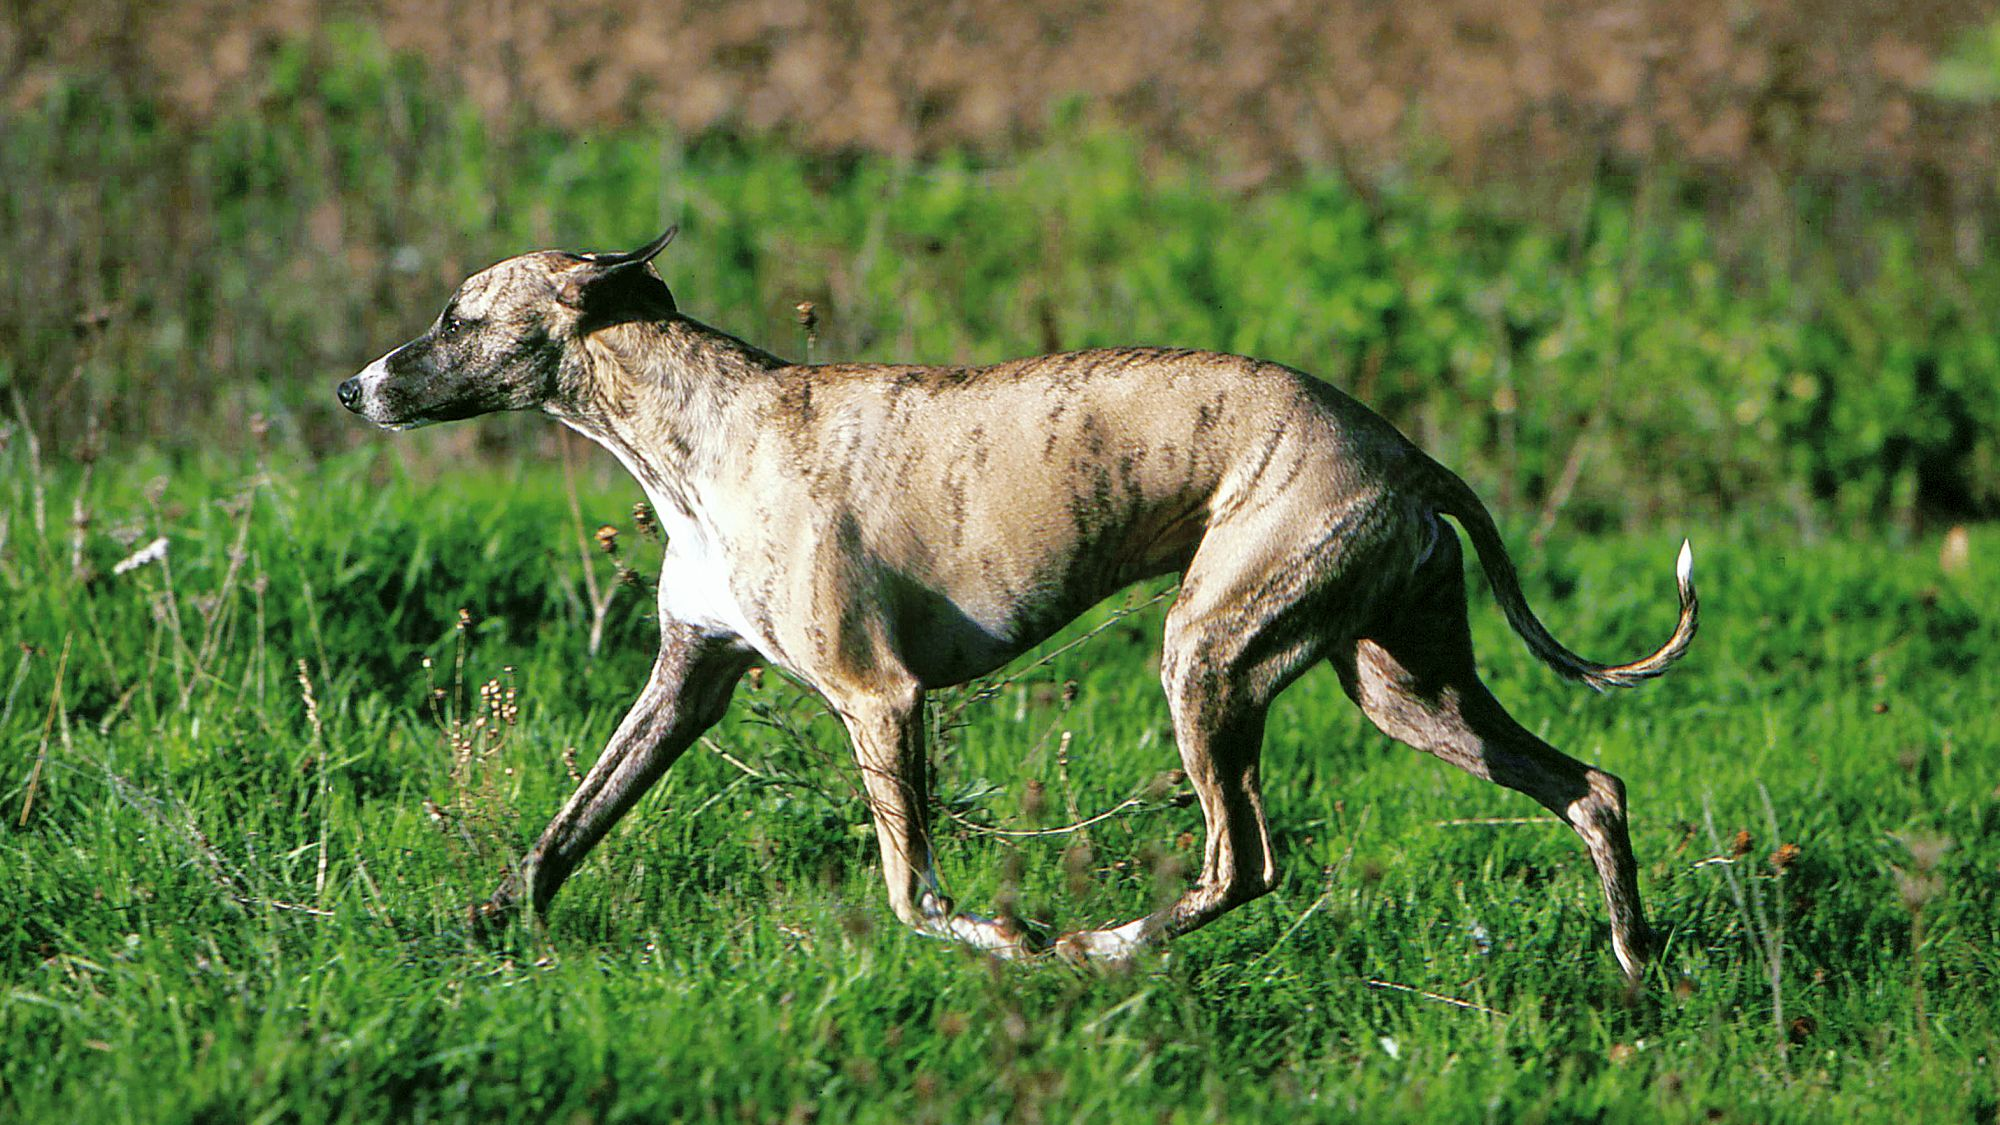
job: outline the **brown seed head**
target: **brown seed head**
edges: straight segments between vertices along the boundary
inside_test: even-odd
[[[873,931],[873,920],[865,911],[849,908],[841,913],[839,919],[840,928],[852,939],[865,939]]]
[[[659,541],[662,537],[661,529],[651,507],[643,502],[633,504],[632,515],[634,525],[641,536],[654,541]]]
[[[1965,573],[1969,568],[1971,560],[1971,549],[1968,531],[1964,525],[1955,525],[1947,531],[1940,549],[1940,568],[1945,574],[1956,575]]]
[[[1802,853],[1802,849],[1795,843],[1788,842],[1780,846],[1769,858],[1769,863],[1773,870],[1782,873],[1789,869]]]
[[[1942,890],[1942,882],[1936,875],[1923,872],[1912,874],[1899,867],[1893,869],[1899,896],[1907,909],[1914,913],[1920,910]]]
[[[1956,843],[1948,835],[1914,834],[1900,838],[1911,857],[1915,868],[1922,873],[1935,870],[1945,854],[1953,848]]]
[[[1151,778],[1145,787],[1144,795],[1148,801],[1162,801],[1175,793],[1184,780],[1185,774],[1178,769],[1165,771]]]
[[[1079,840],[1063,852],[1062,863],[1066,877],[1066,884],[1071,895],[1079,898],[1088,893],[1092,886],[1091,871],[1094,855],[1088,842]]]

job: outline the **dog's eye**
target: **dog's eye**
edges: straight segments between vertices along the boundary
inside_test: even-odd
[[[463,327],[464,321],[454,314],[448,313],[443,317],[441,325],[441,334],[447,338],[456,336]]]

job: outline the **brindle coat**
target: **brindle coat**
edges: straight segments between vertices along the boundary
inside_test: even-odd
[[[873,810],[892,909],[909,926],[1012,956],[1035,944],[1016,924],[957,911],[932,872],[922,706],[925,693],[1001,667],[1124,584],[1178,571],[1181,587],[1166,622],[1161,673],[1183,766],[1199,797],[1208,830],[1201,876],[1168,908],[1120,927],[1066,934],[1057,947],[1070,957],[1115,959],[1198,926],[1271,889],[1277,877],[1259,791],[1259,755],[1267,705],[1304,670],[1325,659],[1366,714],[1388,735],[1540,801],[1579,833],[1601,878],[1617,960],[1636,975],[1649,953],[1620,780],[1561,754],[1512,720],[1474,673],[1458,535],[1438,517],[1452,515],[1471,537],[1506,617],[1537,655],[1564,676],[1604,688],[1656,675],[1684,653],[1696,629],[1696,601],[1682,548],[1677,629],[1657,653],[1617,667],[1583,661],[1552,639],[1526,605],[1494,521],[1468,487],[1364,406],[1328,385],[1283,366],[1216,353],[1149,348],[1089,350],[978,367],[795,365],[683,316],[649,263],[675,232],[629,255],[534,253],[504,261],[467,280],[429,330],[339,386],[342,404],[395,429],[501,410],[540,409],[610,449],[640,482],[669,534],[659,586],[661,650],[644,690],[581,785],[476,918],[493,919],[522,898],[541,911],[585,854],[725,708],[740,673],[760,658],[787,669],[822,694],[849,730]]]

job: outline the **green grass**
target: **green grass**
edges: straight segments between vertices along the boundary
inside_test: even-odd
[[[1422,179],[1358,186],[1311,169],[1245,191],[1203,156],[1157,153],[1066,112],[1044,141],[1003,158],[806,157],[770,139],[489,127],[423,70],[350,23],[278,49],[263,89],[199,122],[167,115],[84,63],[0,128],[0,250],[39,266],[0,279],[0,637],[0,776],[0,1120],[535,1120],[1994,1120],[2000,1113],[2000,726],[1998,529],[1974,525],[1967,568],[1946,572],[1920,518],[1992,513],[2000,483],[2000,270],[1960,270],[1893,207],[1830,223],[1802,187],[1796,226],[1761,246],[1724,244],[1666,170],[1590,183],[1567,212],[1529,217]],[[1532,730],[1628,780],[1645,893],[1672,945],[1643,991],[1622,987],[1582,847],[1529,802],[1385,741],[1320,670],[1282,699],[1270,722],[1266,773],[1282,886],[1126,975],[990,964],[893,924],[843,735],[812,699],[775,674],[741,687],[734,709],[577,872],[542,933],[472,945],[460,918],[542,826],[617,721],[652,658],[649,600],[586,542],[601,522],[621,525],[622,560],[645,576],[658,552],[630,527],[635,488],[590,460],[576,517],[542,430],[513,421],[384,440],[337,411],[330,384],[414,331],[471,268],[533,246],[603,247],[685,224],[665,272],[689,312],[798,356],[797,300],[820,306],[817,358],[970,361],[1101,342],[1217,346],[1296,364],[1357,390],[1507,509],[1534,603],[1561,639],[1600,659],[1649,650],[1670,626],[1672,551],[1691,529],[1708,622],[1691,658],[1663,682],[1604,698],[1562,684],[1530,659],[1482,595],[1473,621],[1490,683]],[[1198,855],[1198,816],[1159,784],[1176,761],[1153,668],[1159,612],[1145,592],[1078,625],[1103,631],[1047,663],[937,703],[942,873],[969,907],[1007,900],[1054,927],[1122,921],[1146,909]],[[480,727],[469,754],[454,748],[489,680],[517,693],[518,721]],[[1083,836],[998,838],[987,830],[1054,826],[1139,799]],[[1682,512],[1757,512],[1720,527],[1652,527]],[[166,560],[118,575],[117,564],[162,535]],[[1525,547],[1536,508],[1559,520],[1545,550]],[[1889,525],[1883,537],[1847,542],[1812,529]],[[477,433],[509,450],[465,469]]]
[[[397,458],[433,435],[334,461],[37,467],[18,435],[0,456],[0,630],[25,646],[0,659],[0,1120],[1262,1120],[1993,1120],[2000,1030],[2000,686],[1987,665],[2000,640],[1999,533],[1976,527],[1968,572],[1942,573],[1937,542],[1809,542],[1752,528],[1693,529],[1707,624],[1690,659],[1662,682],[1606,698],[1563,685],[1530,659],[1481,594],[1474,623],[1489,682],[1533,730],[1628,780],[1648,905],[1672,946],[1643,991],[1621,987],[1587,858],[1573,836],[1526,801],[1391,743],[1367,728],[1323,669],[1281,699],[1269,727],[1266,774],[1282,886],[1128,974],[1084,975],[1050,964],[1005,967],[902,931],[886,910],[855,775],[836,725],[779,676],[745,684],[713,743],[690,753],[575,875],[540,937],[518,930],[493,948],[468,943],[460,917],[568,791],[566,746],[588,763],[645,672],[654,632],[643,591],[617,594],[595,659],[578,537],[609,521],[641,574],[658,554],[628,527],[635,490],[591,463],[574,524],[559,472],[547,464],[433,476]],[[1176,761],[1153,669],[1159,607],[1113,619],[1089,641],[974,698],[940,744],[943,876],[968,906],[1014,895],[1027,915],[1061,926],[1122,920],[1148,907],[1174,868],[1198,861],[1198,815],[1148,789]],[[1518,547],[1534,602],[1559,636],[1586,655],[1621,658],[1656,643],[1669,627],[1675,529]],[[516,689],[519,719],[459,761],[443,728],[489,678]],[[967,826],[1054,826],[1138,795],[1142,803],[1079,836],[1002,840]],[[160,534],[167,561],[115,576],[116,562]],[[1782,876],[1766,860],[1784,842],[1802,850]],[[1953,841],[1928,869],[1907,845]]]

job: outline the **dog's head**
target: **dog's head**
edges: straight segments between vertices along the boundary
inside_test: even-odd
[[[384,427],[403,429],[500,411],[541,408],[557,392],[559,375],[568,349],[590,331],[626,320],[665,318],[676,313],[672,295],[648,264],[673,238],[678,228],[670,228],[659,238],[631,253],[579,255],[547,250],[507,259],[476,274],[460,285],[428,331],[384,356],[338,386],[336,395],[344,407]]]

